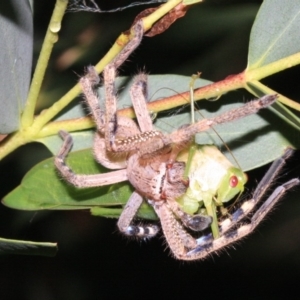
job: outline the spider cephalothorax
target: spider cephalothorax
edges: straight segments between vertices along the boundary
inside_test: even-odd
[[[147,78],[145,74],[141,74],[136,77],[130,93],[139,126],[132,120],[124,117],[117,117],[117,99],[114,85],[117,69],[140,43],[143,35],[143,23],[140,19],[132,28],[134,36],[119,54],[105,69],[103,74],[105,90],[105,112],[100,106],[94,88],[99,82],[98,76],[92,67],[88,68],[86,75],[79,80],[85,97],[97,127],[94,143],[94,152],[95,158],[99,163],[108,168],[117,170],[109,173],[90,175],[76,175],[65,163],[65,158],[72,146],[72,138],[66,131],[60,131],[60,135],[65,140],[62,147],[55,159],[55,163],[62,176],[72,184],[78,187],[91,187],[107,185],[128,180],[135,189],[127,203],[119,219],[118,224],[120,231],[127,235],[134,235],[142,237],[152,237],[158,232],[158,226],[136,226],[131,223],[144,199],[152,206],[159,217],[166,240],[175,257],[184,260],[192,260],[201,258],[239,239],[252,231],[281,196],[282,190],[274,192],[252,217],[251,222],[245,225],[238,226],[242,218],[250,213],[264,194],[265,188],[270,183],[282,164],[275,163],[271,171],[257,188],[252,199],[244,203],[232,216],[221,223],[218,231],[219,237],[210,234],[197,240],[192,237],[187,229],[200,231],[208,227],[212,221],[217,223],[215,216],[211,216],[199,214],[195,215],[185,212],[176,200],[186,194],[191,187],[189,183],[196,172],[190,174],[190,178],[184,177],[185,167],[185,162],[176,160],[180,151],[188,148],[192,139],[196,133],[207,130],[214,125],[232,121],[244,117],[272,104],[276,100],[276,96],[266,96],[258,100],[249,102],[243,106],[210,119],[205,119],[193,124],[182,127],[170,134],[164,134],[154,129],[151,118],[146,106]],[[299,179],[294,179],[280,188],[285,190],[299,183]],[[287,150],[283,160],[291,154],[291,150]],[[239,177],[235,177],[234,187],[238,184]],[[115,156],[119,152],[122,156]]]

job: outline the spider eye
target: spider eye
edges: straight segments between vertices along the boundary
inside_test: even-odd
[[[238,184],[239,181],[238,180],[237,176],[233,175],[235,176],[231,176],[229,182],[230,186],[233,188],[235,188]]]

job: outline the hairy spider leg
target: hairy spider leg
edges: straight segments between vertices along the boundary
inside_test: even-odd
[[[71,149],[73,144],[73,140],[70,134],[64,130],[60,130],[59,133],[63,140],[63,144],[59,152],[55,157],[54,162],[56,167],[64,178],[70,183],[75,186],[80,188],[89,187],[96,187],[101,186],[108,185],[128,180],[126,170],[122,170],[114,171],[109,173],[88,175],[83,174],[81,175],[76,174],[70,167],[66,165],[65,161],[67,156]]]
[[[213,252],[215,252],[241,239],[251,233],[252,233],[264,218],[272,209],[280,199],[287,191],[300,183],[299,178],[295,178],[291,180],[276,188],[272,194],[258,211],[253,215],[251,219],[251,223],[246,225],[242,225],[238,229],[230,231],[226,233],[219,238],[214,241],[210,235],[203,238],[198,239],[198,246],[187,253],[187,260],[191,260],[200,259],[205,257]]]
[[[117,224],[120,231],[121,232],[126,235],[141,238],[150,238],[156,235],[160,228],[153,224],[147,225],[143,224],[137,225],[132,223],[139,209],[143,202],[143,197],[135,191],[134,191],[125,206],[120,216]]]
[[[104,78],[105,88],[106,111],[105,130],[105,137],[106,149],[112,151],[117,152],[115,148],[115,141],[116,133],[118,125],[117,110],[117,100],[115,84],[115,80],[117,76],[117,69],[139,45],[142,39],[144,31],[143,26],[143,21],[139,20],[133,27],[133,37],[111,63],[105,67],[103,74]]]

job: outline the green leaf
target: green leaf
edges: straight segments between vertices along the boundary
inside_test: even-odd
[[[126,202],[133,190],[127,185],[123,183],[96,188],[79,189],[65,183],[58,174],[55,168],[53,158],[42,161],[31,169],[25,176],[22,181],[20,186],[7,195],[3,200],[3,204],[12,208],[27,210],[56,209],[87,209],[96,205],[111,206],[120,206]],[[76,173],[87,174],[106,172],[107,170],[95,162],[90,149],[71,153],[68,157],[67,162],[73,169]]]
[[[121,183],[103,187],[79,189],[67,184],[60,177],[57,173],[52,158],[43,161],[31,169],[25,176],[19,186],[5,197],[2,201],[3,204],[11,208],[25,210],[41,210],[45,209],[60,210],[90,209],[100,205],[100,207],[91,212],[96,215],[101,211],[101,216],[112,217],[117,217],[126,203],[133,191],[132,187],[127,183]],[[83,174],[103,173],[108,171],[95,162],[90,149],[73,152],[68,157],[67,162],[73,169],[76,173]],[[153,219],[157,217],[150,206],[146,205],[141,207],[141,213],[144,218]]]
[[[299,41],[300,23],[300,1],[296,0],[293,1],[289,0],[265,0],[261,6],[254,23],[251,32],[248,59],[248,69],[254,69],[271,63],[296,53],[300,51],[300,44],[295,41]]]
[[[11,133],[19,128],[20,117],[27,98],[28,90],[31,76],[32,60],[33,34],[33,25],[31,5],[28,1],[10,0],[12,1],[1,1],[0,6],[0,36],[1,40],[0,55],[0,87],[1,91],[0,98],[0,134],[6,134]]]
[[[55,255],[57,251],[57,244],[55,243],[51,243],[35,242],[29,241],[15,240],[0,238],[0,254],[15,254],[30,255],[51,256],[55,256]]]

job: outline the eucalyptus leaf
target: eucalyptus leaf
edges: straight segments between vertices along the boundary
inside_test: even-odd
[[[252,69],[269,64],[278,60],[296,53],[300,51],[300,44],[295,41],[299,41],[300,33],[300,0],[264,0],[257,15],[251,31],[248,58],[248,69]]]
[[[19,128],[20,116],[24,107],[27,97],[31,75],[32,61],[33,33],[33,25],[31,5],[29,1],[10,0],[10,1],[0,1],[0,35],[1,39],[0,56],[0,85],[1,91],[0,100],[1,104],[0,109],[0,134],[6,134],[11,133]]]
[[[9,207],[24,210],[60,209],[88,209],[96,205],[115,207],[120,207],[126,203],[132,192],[132,189],[129,184],[123,183],[108,186],[93,188],[80,189],[67,184],[59,176],[55,168],[53,158],[41,162],[31,169],[24,177],[20,185],[3,199],[3,204]],[[76,173],[87,174],[93,174],[107,172],[107,170],[95,162],[90,149],[73,152],[68,157],[67,162],[73,169]]]

